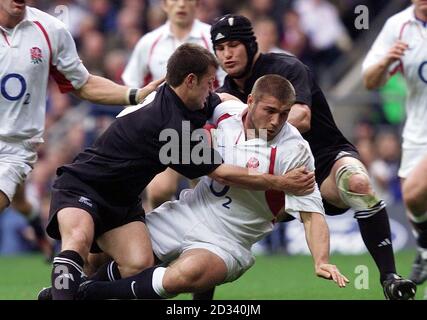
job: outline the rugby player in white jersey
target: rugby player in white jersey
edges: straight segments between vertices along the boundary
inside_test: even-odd
[[[309,144],[315,159],[315,175],[323,200],[326,215],[340,215],[352,208],[364,243],[378,268],[380,281],[387,299],[412,299],[416,292],[414,283],[398,275],[395,263],[389,221],[385,202],[378,197],[373,189],[365,167],[361,162],[358,151],[345,137],[336,125],[329,105],[322,90],[313,78],[313,73],[293,55],[270,53],[264,54],[259,52],[251,23],[246,17],[238,15],[226,15],[217,19],[211,30],[211,37],[219,63],[227,73],[223,86],[216,91],[230,93],[245,103],[256,80],[265,74],[279,74],[291,82],[296,92],[296,103],[291,110],[288,121],[298,129]]]
[[[0,213],[12,203],[20,212],[29,217],[38,237],[46,248],[46,239],[38,216],[35,216],[35,211],[26,199],[23,184],[37,159],[36,147],[43,142],[42,136],[44,128],[48,79],[50,75],[55,79],[63,93],[72,92],[81,98],[99,104],[119,105],[136,104],[157,86],[157,82],[140,90],[117,85],[109,80],[89,74],[78,56],[74,41],[63,23],[57,19],[37,9],[27,6],[25,0],[1,0],[0,5]]]
[[[253,191],[215,182],[205,176],[193,190],[185,190],[181,193],[180,200],[167,202],[145,216],[155,257],[163,263],[170,263],[168,267],[158,266],[147,269],[135,276],[113,282],[101,281],[87,281],[80,286],[78,299],[152,299],[169,298],[180,293],[204,291],[222,283],[234,281],[253,265],[254,259],[251,253],[251,246],[272,231],[275,222],[289,214],[303,222],[308,246],[312,254],[316,276],[335,281],[339,287],[344,287],[348,280],[339,271],[335,265],[329,264],[329,232],[325,220],[321,196],[317,186],[314,192],[305,196],[295,196],[276,191]],[[279,75],[266,75],[257,81],[248,100],[248,107],[239,101],[228,101],[216,107],[212,121],[218,125],[211,138],[226,163],[252,168],[255,173],[267,173],[280,175],[291,169],[303,165],[314,171],[314,159],[307,142],[302,138],[297,129],[286,122],[291,107],[295,100],[295,92],[289,81]]]
[[[166,13],[168,19],[165,24],[154,30],[144,35],[137,44],[122,76],[124,83],[129,86],[138,87],[146,84],[150,81],[164,77],[166,74],[166,69],[167,61],[177,47],[184,43],[195,43],[213,52],[212,45],[210,39],[210,25],[202,22],[196,18],[196,11],[199,4],[199,0],[160,0],[163,11]],[[150,210],[171,199],[177,191],[180,176],[176,171],[169,169],[157,175],[153,181],[146,187],[148,209]],[[215,87],[218,87],[218,81],[221,85],[225,74],[222,69],[218,69],[217,74],[217,82]]]
[[[392,74],[400,71],[405,79],[408,88],[406,106],[406,120],[403,132],[403,140],[401,165],[398,173],[402,183],[403,198],[407,209],[407,214],[416,232],[418,248],[410,279],[417,284],[423,283],[427,278],[427,128],[426,124],[427,116],[427,0],[412,0],[413,5],[389,18],[368,53],[363,64],[363,76],[365,87],[371,90],[378,88],[384,85]]]

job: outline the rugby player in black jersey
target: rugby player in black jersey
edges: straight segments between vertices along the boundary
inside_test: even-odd
[[[192,141],[190,138],[195,129],[202,127],[211,116],[215,106],[221,102],[220,96],[212,92],[218,65],[213,54],[198,45],[184,44],[178,48],[168,61],[166,83],[148,96],[142,104],[124,110],[105,132],[95,142],[93,146],[78,154],[73,163],[60,167],[57,171],[57,177],[53,185],[49,220],[47,231],[50,236],[62,241],[60,253],[54,258],[51,281],[52,285],[51,293],[53,299],[74,299],[82,279],[84,265],[90,252],[103,251],[114,260],[116,272],[111,268],[110,275],[119,272],[121,277],[128,277],[141,271],[155,262],[145,226],[140,194],[155,175],[169,167],[191,179],[206,175],[223,183],[258,190],[276,189],[291,192],[312,192],[314,188],[314,174],[304,174],[276,176],[266,174],[258,175],[250,174],[249,169],[222,164],[222,159],[215,150],[206,145],[200,150],[200,141]],[[173,155],[165,162],[162,156],[162,150],[168,144],[179,152]],[[161,136],[173,137],[175,132],[180,139],[175,145]],[[203,160],[193,155],[195,149],[204,151]]]

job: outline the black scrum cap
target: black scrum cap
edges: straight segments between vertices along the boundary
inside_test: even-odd
[[[214,47],[218,44],[224,41],[237,40],[241,42],[245,45],[248,57],[248,63],[243,74],[238,77],[240,78],[246,76],[250,71],[255,55],[258,51],[258,47],[251,23],[248,18],[240,15],[229,14],[219,18],[211,27],[211,40]]]

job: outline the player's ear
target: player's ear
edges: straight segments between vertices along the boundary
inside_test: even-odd
[[[192,88],[193,88],[196,83],[197,85],[197,76],[193,73],[191,73],[187,75],[184,81],[187,87]]]
[[[254,99],[252,95],[253,94],[249,94],[247,100],[247,104],[249,109],[251,109],[253,105],[254,101]]]

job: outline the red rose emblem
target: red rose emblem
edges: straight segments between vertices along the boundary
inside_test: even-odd
[[[247,168],[250,168],[254,169],[259,167],[259,160],[257,158],[253,157],[251,157],[248,161],[246,165]]]
[[[30,49],[31,61],[32,63],[37,64],[42,62],[42,58],[43,58],[41,49],[37,47],[34,47]]]

